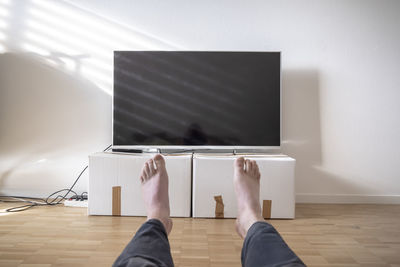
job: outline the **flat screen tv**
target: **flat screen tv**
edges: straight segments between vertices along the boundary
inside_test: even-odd
[[[201,149],[218,148],[225,149],[267,149],[280,147],[281,131],[281,52],[244,52],[176,51],[114,51],[113,129],[113,148],[118,149],[168,148]]]

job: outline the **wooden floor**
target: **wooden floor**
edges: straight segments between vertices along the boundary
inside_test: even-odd
[[[87,266],[110,266],[145,219],[136,217],[123,217],[87,216],[85,208],[59,207],[38,207],[19,213],[0,213],[0,266],[66,266],[70,267]],[[289,245],[308,266],[400,266],[400,205],[331,205],[301,204],[296,207],[296,220],[274,220],[270,221],[278,230]],[[234,228],[234,219],[205,219],[173,218],[174,227],[170,236],[171,249],[176,266],[240,266],[240,256],[242,241],[236,234]],[[0,209],[8,208],[10,203],[0,203]]]

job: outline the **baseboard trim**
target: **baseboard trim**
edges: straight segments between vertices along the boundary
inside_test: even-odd
[[[346,194],[313,194],[297,193],[296,196],[296,203],[318,203],[341,204],[400,204],[400,195],[368,195]]]

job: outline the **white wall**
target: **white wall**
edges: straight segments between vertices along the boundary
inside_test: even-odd
[[[283,151],[297,159],[297,185],[298,201],[400,203],[400,104],[400,37],[398,33],[400,1],[347,1],[177,1],[111,1],[105,0],[37,1],[0,1],[0,140],[0,192],[10,194],[43,196],[58,189],[68,187],[87,162],[87,154],[104,149],[111,141],[112,49],[252,50],[281,50],[283,55]],[[78,191],[86,190],[86,175],[78,185]]]

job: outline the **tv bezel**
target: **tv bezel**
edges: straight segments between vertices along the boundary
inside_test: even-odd
[[[218,150],[239,150],[242,152],[247,150],[256,151],[274,150],[275,151],[281,149],[282,141],[282,51],[224,51],[202,50],[113,50],[113,67],[112,78],[113,82],[112,99],[112,131],[111,135],[112,139],[112,144],[111,149],[126,150],[140,150],[154,152],[161,150],[185,150],[183,151],[192,150],[214,150],[218,153]],[[279,53],[280,67],[280,89],[280,135],[279,146],[230,146],[220,145],[216,146],[204,145],[114,145],[114,77],[114,67],[115,53],[118,52],[131,52],[129,51],[136,52],[241,52],[250,53],[254,52],[259,53]]]

